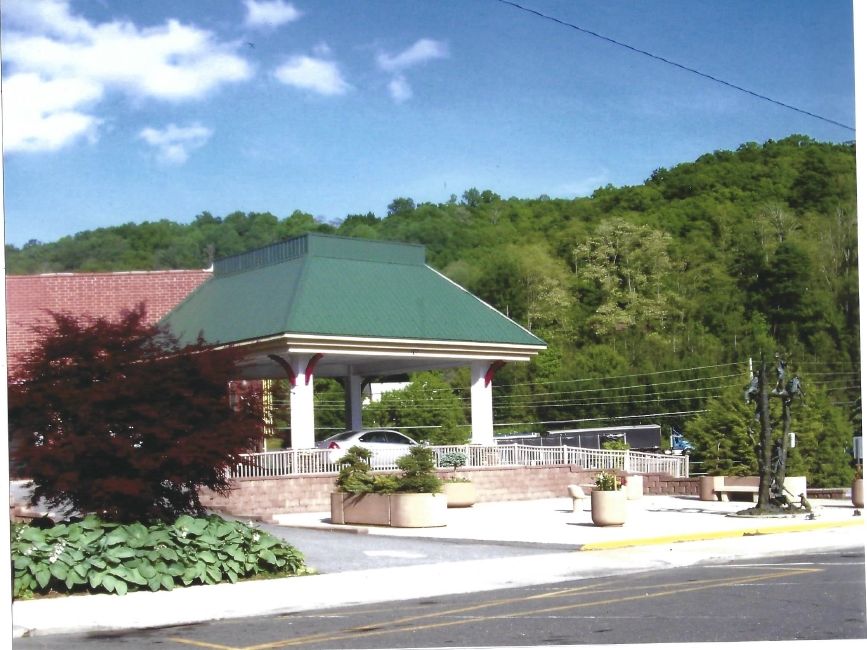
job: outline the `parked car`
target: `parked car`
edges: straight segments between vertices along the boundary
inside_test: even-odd
[[[351,446],[359,446],[372,451],[371,467],[393,465],[397,458],[409,453],[409,447],[419,443],[407,436],[396,431],[387,429],[365,429],[363,430],[348,431],[337,434],[317,443],[317,448],[332,450],[329,456],[329,462],[337,463]]]

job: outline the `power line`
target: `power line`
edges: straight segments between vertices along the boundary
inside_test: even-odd
[[[500,427],[510,426],[514,427],[535,424],[560,424],[575,423],[595,421],[603,421],[629,419],[636,419],[654,417],[673,417],[683,415],[708,412],[706,410],[694,410],[690,411],[683,411],[656,413],[625,416],[600,417],[568,420],[546,421],[537,421],[518,423],[511,423],[493,424]]]
[[[727,375],[720,375],[712,377],[702,377],[665,382],[661,382],[644,384],[636,384],[621,386],[599,388],[585,389],[573,391],[554,391],[546,393],[536,393],[530,397],[537,397],[547,395],[563,395],[585,393],[595,393],[622,390],[644,389],[658,386],[684,384],[707,380],[724,379],[741,376],[740,373]],[[521,395],[515,396],[513,394],[512,398],[519,397],[525,397]]]
[[[529,386],[565,383],[577,383],[593,381],[601,381],[649,376],[715,368],[727,367],[737,365],[746,364],[742,361],[740,362],[735,362],[687,368],[666,370],[624,375],[620,375],[603,377],[593,377],[565,380],[559,380],[532,382],[509,384],[497,384],[498,387]]]
[[[741,372],[733,374],[708,376],[653,383],[638,383],[615,386],[590,388],[578,390],[540,392],[526,395],[518,394],[494,395],[492,399],[496,402],[501,401],[533,400],[547,396],[559,396],[618,391],[622,391],[623,397],[632,394],[644,397],[650,388],[684,384],[691,384],[696,382],[728,379],[741,376]],[[426,399],[425,403],[456,400],[464,403],[469,402],[472,398],[453,394],[453,389],[438,389],[431,391],[432,395]],[[529,382],[522,384],[513,384],[510,386],[543,386],[553,383],[568,383],[590,381],[603,378],[590,379],[566,380],[559,382]],[[607,378],[616,379],[627,377],[638,377],[663,374],[695,369],[687,369],[680,371],[676,370],[662,371],[637,375],[625,375]],[[699,387],[686,389],[686,391],[736,386],[738,384],[722,384],[703,388]],[[316,405],[337,404],[343,404],[343,400],[323,400],[316,400]],[[289,404],[288,400],[279,400],[274,400],[273,404]],[[657,394],[676,391],[652,391]],[[442,396],[434,395],[443,392]],[[720,364],[726,366],[735,364]]]
[[[526,7],[508,0],[496,0],[496,1],[513,7],[578,31],[659,61],[750,95],[777,105],[855,132],[855,128],[836,121],[782,102],[697,70],[619,41],[554,17]]]
[[[719,397],[720,393],[703,396],[698,396],[691,398],[682,397],[672,398],[657,398],[641,400],[627,400],[611,401],[589,402],[542,403],[530,405],[516,405],[536,408],[575,407],[605,406],[620,405],[624,404],[629,405],[648,403],[677,402],[692,399],[708,399],[712,397]],[[494,409],[504,410],[515,407],[510,405],[504,406],[494,406]]]

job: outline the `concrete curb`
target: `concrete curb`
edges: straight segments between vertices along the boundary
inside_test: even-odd
[[[582,545],[579,550],[583,551],[604,550],[642,546],[669,544],[696,541],[709,541],[730,538],[734,538],[785,533],[803,532],[835,528],[864,525],[864,519],[845,521],[813,522],[780,526],[700,533],[685,534],[603,542],[593,542]]]

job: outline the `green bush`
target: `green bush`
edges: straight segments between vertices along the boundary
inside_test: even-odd
[[[446,453],[440,456],[439,461],[440,467],[448,467],[453,469],[453,476],[443,481],[449,483],[472,482],[467,478],[458,478],[455,471],[460,467],[466,465],[468,459],[466,453],[456,451]]]
[[[439,465],[442,467],[448,467],[455,470],[460,467],[465,466],[467,462],[467,455],[462,452],[455,451],[442,454],[439,460]]]
[[[624,441],[616,440],[612,440],[610,441],[606,441],[601,443],[601,448],[607,450],[630,450],[630,445]]]
[[[171,590],[175,585],[210,584],[260,576],[309,574],[300,552],[272,535],[247,524],[225,520],[216,515],[198,519],[184,514],[171,524],[162,522],[149,526],[138,523],[126,525],[104,522],[95,515],[89,515],[80,521],[60,524],[44,529],[30,524],[13,524],[11,531],[11,553],[14,570],[13,597],[23,599],[46,593],[109,592],[121,595],[136,590]]]
[[[348,449],[346,453],[338,462],[341,466],[338,476],[335,482],[338,491],[357,494],[373,492],[375,480],[371,473],[371,467],[369,463],[372,454],[369,450],[356,445]]]
[[[396,463],[398,467],[404,474],[397,479],[398,487],[397,492],[410,493],[436,493],[441,491],[442,482],[435,474],[435,458],[433,450],[428,447],[419,445],[411,447],[409,454],[398,459]]]
[[[359,446],[352,446],[339,461],[342,466],[335,484],[339,492],[343,492],[355,494],[372,493],[392,494],[397,493],[435,493],[441,491],[442,482],[435,474],[435,458],[433,450],[425,446],[420,445],[411,447],[409,453],[397,460],[396,464],[403,473],[372,476],[369,461],[372,452]]]

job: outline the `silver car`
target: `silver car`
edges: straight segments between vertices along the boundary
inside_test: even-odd
[[[349,431],[337,434],[317,443],[317,448],[331,450],[329,457],[329,462],[336,463],[342,458],[350,447],[359,446],[371,451],[372,455],[370,463],[372,467],[392,467],[397,459],[409,453],[409,448],[419,443],[407,436],[396,431],[387,429],[365,429],[361,430]]]

